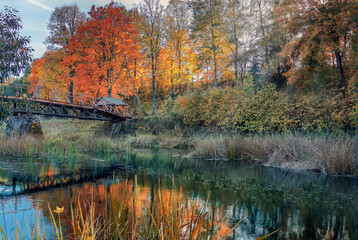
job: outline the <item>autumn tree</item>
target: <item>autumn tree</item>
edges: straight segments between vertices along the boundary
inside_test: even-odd
[[[270,32],[271,32],[271,28],[273,21],[273,5],[275,1],[267,0],[251,0],[250,5],[251,3],[251,12],[254,13],[254,20],[256,23],[256,27],[259,38],[260,39],[259,44],[261,49],[263,49],[263,54],[261,53],[263,56],[262,66],[267,65],[269,61],[269,48],[267,42],[267,37]]]
[[[343,92],[346,85],[346,79],[344,69],[344,63],[346,55],[347,47],[351,45],[354,31],[357,27],[355,19],[358,14],[358,3],[354,0],[329,0],[325,1],[313,0],[302,1],[296,0],[284,0],[277,10],[276,14],[279,18],[283,26],[293,35],[293,39],[285,46],[284,53],[289,58],[292,70],[288,73],[293,82],[297,76],[304,76],[303,71],[316,69],[325,64],[329,63],[328,54],[331,51],[334,55],[333,64],[336,68],[338,82],[338,86]]]
[[[191,23],[191,36],[193,40],[197,43],[197,47],[201,50],[201,56],[200,56],[202,64],[212,63],[212,66],[210,67],[213,71],[215,88],[218,84],[218,57],[220,50],[221,25],[222,23],[222,9],[223,5],[221,0],[211,0],[207,1],[199,0],[192,0],[188,2],[188,3],[192,11],[193,17]]]
[[[11,76],[15,76],[19,75],[22,70],[26,69],[28,63],[31,59],[33,50],[32,48],[28,46],[30,42],[30,38],[19,35],[22,28],[21,20],[18,15],[18,11],[14,9],[9,7],[5,7],[3,11],[0,12],[0,82],[3,83],[5,79],[9,78]]]
[[[58,51],[50,52],[51,51],[46,52],[42,58],[34,61],[31,72],[30,82],[32,86],[39,85],[39,86],[51,89],[56,89],[60,90],[67,91],[67,83],[63,77],[63,75],[66,71],[65,67],[61,63],[67,56],[63,49]]]
[[[179,87],[179,92],[181,92],[181,85],[183,81],[184,73],[183,71],[185,63],[185,52],[189,35],[188,26],[189,28],[189,9],[186,3],[182,0],[171,0],[168,4],[165,12],[166,26],[165,36],[169,53],[168,53],[171,58],[173,62],[170,64],[171,70],[171,85],[173,93],[174,91],[174,82],[178,83]]]
[[[82,92],[101,96],[105,95],[109,97],[120,94],[124,96],[132,95],[133,90],[127,76],[127,71],[128,61],[133,61],[132,56],[138,52],[138,48],[133,36],[137,34],[132,23],[130,18],[124,14],[126,10],[122,7],[112,3],[103,7],[93,7],[89,13],[90,17],[78,28],[77,33],[72,39],[67,47],[68,47],[70,54],[69,58],[65,60],[65,64],[72,64],[76,66],[76,83]]]
[[[33,61],[32,65],[30,78],[29,78],[31,86],[35,86],[39,84],[40,84],[40,78],[43,76],[44,72],[43,67],[44,61],[41,57],[40,59],[35,59],[37,60]]]
[[[159,0],[144,0],[139,6],[140,21],[137,21],[136,24],[141,37],[142,50],[149,60],[151,69],[152,89],[152,114],[155,114],[156,100],[156,81],[158,73],[157,71],[158,69],[160,57],[160,52],[162,48],[162,40],[164,28],[164,9],[163,5],[161,5]]]

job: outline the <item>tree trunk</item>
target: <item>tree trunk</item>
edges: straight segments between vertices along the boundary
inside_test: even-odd
[[[69,93],[69,97],[70,103],[73,103],[73,88],[74,84],[73,81],[70,81],[69,86],[68,84]]]
[[[74,84],[73,80],[71,80],[68,87],[69,89],[70,94],[69,95],[69,99],[72,104],[73,102],[73,90]],[[70,76],[72,79],[75,75],[75,71],[73,70],[72,71],[71,69]]]
[[[173,76],[173,61],[171,61],[171,79],[170,77],[171,85],[171,89],[172,93],[175,93],[174,89]]]
[[[132,78],[129,70],[127,70],[128,75],[131,81],[135,94],[135,95],[137,99],[137,101],[141,110],[143,114],[143,115],[147,117],[148,115],[143,108],[142,104],[141,104],[139,96],[133,80]]]
[[[215,55],[214,53],[214,75],[215,83],[215,87],[217,87],[217,66],[216,55],[216,51],[214,51]]]
[[[134,96],[133,99],[133,114],[131,115],[135,116],[136,114],[136,104],[137,106],[136,96]]]
[[[179,82],[182,82],[182,77],[181,70],[182,72],[181,67],[182,69],[181,64],[181,53],[179,50],[179,57],[178,55],[179,59],[179,62],[178,60],[179,64],[178,66],[179,68],[179,73],[178,78]]]
[[[158,105],[159,101],[159,85],[157,82],[156,93],[156,109],[160,108],[159,107],[159,103]]]
[[[212,37],[212,44],[213,50],[214,66],[214,84],[216,88],[217,86],[217,63],[216,48],[215,41],[214,30],[214,26],[213,22],[211,27]]]
[[[265,34],[264,24],[263,13],[262,4],[261,0],[259,1],[258,2],[259,12],[260,22],[260,26],[262,37],[263,41],[264,40]],[[265,49],[265,64],[269,63],[268,62],[268,49],[266,43],[264,47]]]
[[[234,60],[235,68],[235,84],[236,82],[239,86],[238,72],[238,68],[237,57],[236,55],[238,54],[235,54],[235,62]]]
[[[152,115],[156,114],[155,113],[155,103],[156,97],[155,80],[155,65],[153,53],[152,54]]]
[[[111,98],[112,88],[111,86],[108,90],[108,97]]]
[[[339,89],[344,93],[345,90],[344,89],[345,83],[343,71],[342,61],[342,57],[339,51],[335,51],[336,60],[337,62],[337,66],[339,77]]]
[[[113,81],[113,69],[109,69],[108,71],[107,69],[107,82],[108,82],[110,86],[108,90],[108,97],[111,98],[112,91]]]

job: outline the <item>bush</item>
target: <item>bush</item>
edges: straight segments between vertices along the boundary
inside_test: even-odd
[[[186,126],[197,126],[216,127],[222,130],[227,130],[244,133],[261,133],[274,132],[297,131],[320,133],[330,131],[340,131],[353,130],[357,128],[358,109],[357,98],[355,94],[351,93],[344,97],[339,94],[332,93],[319,95],[299,95],[299,94],[288,96],[285,93],[277,91],[271,84],[263,88],[256,91],[251,87],[244,86],[220,88],[213,88],[206,90],[191,92],[170,103],[171,114],[177,121],[181,120]]]

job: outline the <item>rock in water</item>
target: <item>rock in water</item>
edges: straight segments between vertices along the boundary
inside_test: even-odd
[[[29,134],[37,136],[42,136],[43,132],[41,126],[38,116],[34,115],[23,115],[19,116],[12,116],[11,119],[10,124],[7,124],[5,129],[4,136],[11,136],[18,135]]]

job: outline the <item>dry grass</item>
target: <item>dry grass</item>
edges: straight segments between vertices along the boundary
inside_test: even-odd
[[[0,135],[0,154],[6,155],[25,156],[48,154],[76,154],[80,152],[101,152],[106,153],[126,151],[135,148],[148,148],[156,146],[167,148],[191,148],[195,150],[189,155],[206,159],[249,160],[257,160],[267,165],[295,169],[317,169],[324,173],[336,175],[358,175],[358,157],[354,152],[354,137],[346,135],[340,136],[318,136],[286,134],[243,136],[239,135],[229,136],[214,135],[208,136],[192,136],[188,138],[184,138],[179,129],[174,129],[171,134],[152,135],[147,134],[115,139],[99,133],[103,123],[75,120],[63,120],[46,120],[41,122],[44,133],[44,138],[38,138],[31,136],[4,138]]]
[[[355,143],[353,138],[347,137],[342,137],[342,138],[320,142],[314,146],[316,147],[314,156],[320,167],[322,171],[330,174],[339,175],[358,175],[358,157],[355,153],[354,150],[358,143]]]
[[[147,148],[152,147],[158,144],[158,137],[153,135],[145,134],[147,135],[139,135],[135,137],[129,137],[127,140],[132,148]]]
[[[42,138],[38,138],[31,136],[24,136],[21,138],[15,137],[3,138],[1,135],[0,140],[0,151],[3,155],[22,156],[26,156],[35,155],[41,153],[46,152],[46,146],[45,142]]]
[[[16,136],[8,138],[4,138],[2,134],[4,127],[0,128],[0,154],[17,156],[19,155],[26,156],[54,154],[61,155],[71,153],[76,154],[79,152],[116,152],[125,151],[128,146],[128,142],[121,139],[116,139],[97,133],[98,129],[101,129],[101,123],[89,121],[55,119],[53,120],[42,120],[41,122],[44,134],[44,137],[37,137],[26,135],[20,137]]]
[[[219,136],[199,139],[195,140],[195,149],[193,155],[201,157],[205,159],[228,159],[232,160],[239,159],[246,159],[257,160],[267,165],[300,170],[306,169],[317,169],[326,174],[341,175],[358,175],[358,159],[354,152],[354,138],[349,136],[337,136],[328,138],[287,134],[281,135],[273,135],[244,137],[239,135],[228,137]]]
[[[136,137],[130,136],[119,138],[113,138],[102,133],[103,123],[101,122],[74,120],[53,119],[51,120],[42,120],[41,122],[44,134],[44,137],[39,137],[27,136],[4,138],[2,134],[4,130],[4,125],[0,130],[0,154],[16,156],[26,156],[55,154],[60,155],[71,153],[76,154],[80,152],[99,152],[108,153],[121,152],[133,148],[149,148],[158,145],[158,136],[148,134],[142,135],[137,135]],[[171,143],[162,141],[160,145],[167,147],[177,141],[173,139]]]
[[[213,136],[201,139],[196,139],[194,145],[194,155],[198,156],[205,159],[228,159],[227,150],[226,146],[225,145],[225,141],[224,137],[220,136]]]

